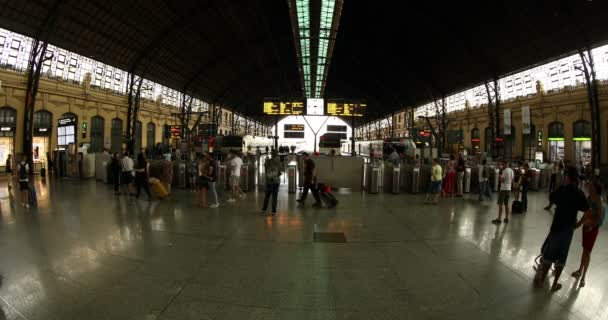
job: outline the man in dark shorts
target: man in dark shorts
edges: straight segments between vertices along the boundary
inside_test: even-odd
[[[577,220],[578,211],[587,211],[589,207],[587,200],[583,191],[578,188],[578,173],[575,167],[568,167],[566,177],[566,184],[560,187],[550,195],[551,203],[556,205],[555,213],[549,234],[546,239],[542,249],[542,263],[534,279],[535,287],[540,288],[542,287],[548,272],[552,264],[555,264],[555,275],[551,291],[558,291],[562,286],[558,281],[565,265]]]

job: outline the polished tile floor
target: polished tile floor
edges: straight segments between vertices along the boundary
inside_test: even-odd
[[[249,192],[248,199],[216,209],[194,208],[191,192],[179,191],[172,200],[130,203],[115,197],[108,186],[92,181],[50,180],[44,184],[38,180],[39,208],[22,208],[6,190],[6,182],[0,182],[0,204],[2,211],[0,223],[0,272],[3,278],[0,294],[0,319],[132,319],[136,320],[239,319],[608,319],[608,313],[608,237],[601,231],[594,251],[586,287],[579,289],[569,273],[578,266],[581,238],[579,232],[574,239],[561,292],[532,289],[533,265],[551,220],[551,214],[542,210],[547,196],[543,193],[531,193],[530,211],[525,215],[514,217],[509,225],[493,226],[489,221],[495,217],[496,205],[469,199],[443,199],[439,206],[424,205],[422,195],[390,195],[338,194],[340,206],[333,209],[297,208],[294,196],[281,191],[279,216],[263,217],[258,214],[262,195]],[[321,243],[312,241],[314,232],[344,232],[347,243]]]

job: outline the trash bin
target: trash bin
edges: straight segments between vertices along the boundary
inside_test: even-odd
[[[295,162],[288,164],[287,171],[288,191],[288,193],[296,193],[297,189],[297,165]]]
[[[468,193],[470,192],[471,182],[471,169],[472,168],[469,167],[465,168],[463,185],[464,191],[464,193]]]
[[[392,178],[392,193],[395,194],[399,194],[400,192],[400,181],[401,171],[399,166],[397,166],[393,168],[392,173],[393,171]]]

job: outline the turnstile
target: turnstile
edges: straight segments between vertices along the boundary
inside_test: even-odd
[[[399,194],[400,192],[400,178],[401,174],[400,171],[401,171],[399,166],[397,166],[393,168],[392,173],[392,193],[395,194]]]
[[[468,167],[466,168],[465,168],[463,185],[464,193],[468,193],[470,192],[471,180],[471,169],[472,168]]]
[[[367,188],[368,193],[373,194],[375,194],[379,192],[381,180],[381,171],[379,167],[376,167],[370,164],[369,166],[368,164],[370,174],[369,176]]]
[[[498,187],[499,189],[500,176],[500,172],[498,168],[496,168],[495,171],[493,183],[493,188],[494,192],[498,192],[499,191]]]
[[[297,166],[294,162],[293,164],[288,164],[287,171],[288,192],[289,193],[296,193],[297,189]]]
[[[255,190],[256,184],[256,180],[257,176],[256,172],[257,162],[255,161],[253,162],[249,162],[248,165],[248,178],[249,176],[248,183],[248,190]]]
[[[249,163],[244,163],[241,168],[240,185],[242,191],[244,192],[248,192],[250,184],[249,181],[251,177],[249,175]]]
[[[219,165],[216,165],[217,171],[217,175],[216,179],[217,190],[222,192],[226,190],[227,188],[227,168],[225,164],[223,164],[219,161],[217,161]]]
[[[178,187],[185,190],[187,181],[186,176],[187,178],[186,169],[186,163],[183,161],[179,161],[178,165],[177,176]]]
[[[532,174],[531,177],[531,181],[529,181],[529,189],[532,190],[539,190],[540,182],[541,171],[533,168],[534,169],[530,169]]]
[[[420,168],[418,167],[414,167],[412,173],[412,185],[411,192],[415,194],[419,192],[420,186]]]

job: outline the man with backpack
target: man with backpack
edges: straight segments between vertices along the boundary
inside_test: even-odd
[[[29,185],[29,170],[30,170],[26,155],[23,155],[21,160],[18,164],[17,172],[18,172],[19,185],[19,189],[21,197],[22,205],[27,207],[29,204],[29,194],[30,190]]]
[[[483,159],[481,165],[478,165],[478,170],[479,192],[479,201],[484,201],[484,195],[487,199],[491,198],[490,188],[489,183],[490,169],[487,165],[487,160]]]
[[[264,164],[265,169],[266,189],[265,196],[262,209],[262,214],[266,214],[270,197],[272,196],[272,210],[271,212],[273,216],[277,214],[277,207],[279,186],[281,174],[283,173],[283,167],[279,159],[277,151],[273,149],[271,158],[266,160]]]

